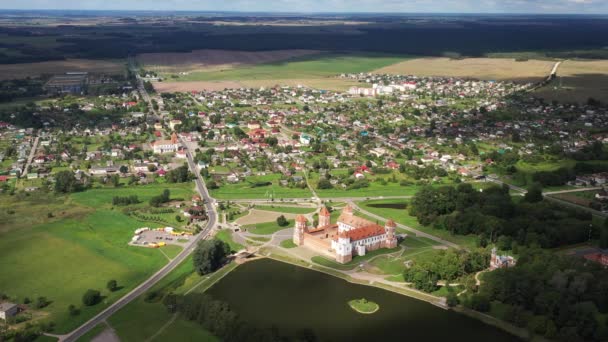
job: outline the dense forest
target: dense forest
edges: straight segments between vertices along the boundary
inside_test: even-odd
[[[448,186],[438,188],[426,187],[416,194],[410,207],[410,213],[418,218],[419,222],[425,225],[432,225],[436,228],[447,230],[454,234],[466,235],[471,234],[477,235],[481,246],[501,240],[509,250],[514,246],[527,246],[536,245],[547,248],[588,241],[591,228],[592,237],[599,236],[599,227],[591,227],[591,214],[555,205],[547,201],[536,202],[530,196],[521,201],[514,201],[510,195],[508,187],[491,187],[481,192],[473,189],[472,184],[461,184],[456,187]]]
[[[570,58],[578,56],[588,58],[605,58],[608,53],[603,47],[608,46],[608,36],[602,33],[608,31],[608,20],[600,18],[591,19],[576,17],[527,17],[525,22],[518,17],[498,16],[490,18],[478,17],[461,18],[436,16],[422,20],[405,17],[366,17],[366,25],[278,26],[258,25],[247,17],[240,18],[252,24],[240,27],[228,26],[217,26],[207,22],[181,24],[179,19],[160,25],[156,23],[123,21],[121,26],[111,25],[81,26],[63,25],[45,28],[45,35],[57,41],[58,45],[51,49],[43,49],[27,44],[11,43],[9,48],[19,51],[18,55],[0,54],[0,63],[6,64],[67,58],[122,58],[135,54],[150,52],[186,52],[198,49],[221,49],[254,51],[292,49],[309,49],[345,52],[366,52],[421,55],[480,56],[489,53],[528,51],[553,51],[544,53],[549,57]],[[0,33],[15,37],[28,38],[39,33],[39,27],[29,28],[25,26],[18,28],[1,28]]]

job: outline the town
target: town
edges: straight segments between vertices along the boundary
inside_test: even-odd
[[[413,335],[439,341],[456,334],[473,340],[608,340],[608,147],[608,103],[599,93],[579,92],[575,101],[566,74],[596,61],[521,53],[514,58],[466,56],[449,52],[436,57],[270,49],[266,51],[210,50],[128,53],[122,59],[87,62],[73,59],[37,62],[63,66],[34,76],[0,78],[0,284],[0,341],[148,341],[157,340],[288,341],[406,339],[409,332],[387,329],[387,322],[406,322]],[[163,26],[184,29],[206,17],[139,17],[132,19],[104,16],[86,19],[109,31],[103,34],[130,40],[143,24],[150,30]],[[229,19],[200,24],[216,34],[235,35],[242,29]],[[62,39],[93,39],[71,26],[69,17],[48,25],[54,30],[67,30]],[[254,27],[269,33],[287,22],[298,29],[311,19],[279,19]],[[420,59],[425,63],[445,63],[446,68],[431,74],[408,66]],[[317,309],[335,314],[336,326],[327,326],[326,317],[310,317]],[[344,30],[324,16],[316,30]],[[504,66],[518,69],[522,77],[499,77]],[[483,62],[492,65],[491,77],[476,71]],[[450,73],[468,63],[475,65],[458,76]],[[371,24],[389,30],[381,17]],[[24,36],[38,44],[35,29]],[[339,20],[363,31],[364,24]],[[175,63],[186,55],[201,59]],[[114,30],[129,24],[129,34]],[[280,72],[294,73],[281,79]]]

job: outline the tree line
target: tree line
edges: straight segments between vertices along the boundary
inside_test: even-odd
[[[591,232],[591,237],[597,237],[599,233],[598,227],[591,226],[591,214],[586,212],[555,205],[533,195],[541,190],[533,191],[522,201],[514,201],[509,194],[509,187],[493,186],[478,192],[469,184],[462,183],[456,187],[450,186],[435,188],[428,186],[420,190],[414,197],[410,206],[410,214],[416,217],[421,224],[449,231],[453,234],[466,235],[473,234],[478,236],[478,242],[481,247],[498,241],[501,236],[510,238],[510,246],[505,246],[508,250],[518,246],[538,245],[544,248],[548,248],[587,241]]]

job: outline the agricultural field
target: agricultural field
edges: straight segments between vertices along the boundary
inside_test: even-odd
[[[543,98],[548,101],[555,101],[570,103],[586,103],[589,98],[593,98],[603,103],[608,103],[608,60],[596,60],[592,61],[572,60],[566,60],[560,66],[557,73],[558,76],[556,80],[547,86],[536,91],[536,95]]]
[[[402,61],[405,57],[378,54],[356,55],[352,54],[304,53],[300,51],[300,55],[282,60],[278,59],[272,62],[264,62],[256,63],[255,58],[251,58],[253,62],[238,64],[222,69],[212,68],[208,70],[193,71],[183,75],[172,75],[164,82],[156,83],[155,87],[159,92],[201,90],[248,87],[256,88],[279,85],[286,86],[294,86],[301,85],[314,88],[330,90],[345,90],[358,83],[351,81],[334,78],[335,76],[344,73],[352,73],[367,72]],[[234,52],[238,56],[229,58],[229,60],[237,60],[248,53]],[[212,64],[215,58],[211,58],[207,63]]]
[[[273,87],[278,86],[303,86],[315,89],[319,89],[335,91],[345,91],[354,86],[360,85],[358,82],[334,78],[329,78],[307,79],[278,79],[256,80],[237,80],[215,81],[187,81],[183,82],[167,81],[153,83],[155,90],[160,93],[186,92],[195,91],[218,91],[226,89]]]
[[[294,79],[314,79],[332,77],[342,73],[352,73],[367,72],[402,61],[404,57],[381,55],[361,55],[321,54],[312,56],[291,59],[284,61],[231,69],[224,71],[219,71],[199,72],[191,73],[178,79],[184,81],[197,81],[202,80],[206,81],[221,80],[271,80]]]
[[[487,80],[529,82],[537,82],[548,77],[555,62],[551,61],[538,60],[516,61],[515,59],[497,58],[469,58],[458,60],[454,60],[447,58],[418,58],[405,61],[375,70],[374,73],[398,74],[422,76],[434,76],[468,78]]]
[[[173,74],[197,72],[224,71],[247,66],[277,62],[305,56],[319,54],[319,51],[311,50],[286,50],[264,51],[238,51],[216,50],[195,50],[195,51],[183,53],[147,53],[136,56],[138,64],[146,70],[153,71],[162,74]]]
[[[143,226],[154,227],[154,223],[136,219],[123,213],[120,208],[111,208],[112,196],[137,194],[142,201],[147,201],[150,197],[160,194],[165,187],[171,189],[172,197],[180,196],[189,199],[192,192],[191,187],[159,184],[146,186],[114,189],[110,192],[105,189],[95,189],[70,195],[58,196],[43,193],[30,195],[19,192],[12,196],[0,195],[2,205],[0,229],[0,291],[19,304],[27,297],[34,299],[44,295],[51,303],[39,312],[42,319],[56,323],[55,333],[64,333],[71,330],[91,317],[139,284],[182,250],[175,246],[162,250],[128,246],[127,242],[131,239],[134,229]],[[88,307],[81,303],[82,294],[89,288],[101,291],[103,299],[101,303]],[[113,279],[118,282],[119,290],[112,292],[106,289],[106,283]],[[74,304],[81,311],[77,316],[70,316],[67,307]],[[142,207],[148,204],[144,202],[138,205]]]
[[[0,80],[15,79],[30,77],[39,77],[45,74],[60,74],[68,72],[86,72],[98,74],[115,75],[120,75],[126,73],[126,62],[119,60],[96,60],[74,59],[67,60],[20,64],[0,64]]]

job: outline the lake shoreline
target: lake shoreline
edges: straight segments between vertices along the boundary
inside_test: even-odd
[[[361,285],[382,289],[391,292],[428,303],[447,311],[452,311],[458,313],[499,329],[523,340],[527,340],[531,337],[527,330],[515,326],[509,323],[483,313],[468,309],[462,306],[450,308],[446,305],[442,305],[435,301],[417,296],[418,292],[412,293],[384,284],[371,284],[368,282],[359,282],[352,278],[341,273],[335,272],[322,266],[312,265],[307,266],[290,260],[288,258],[271,254],[262,256],[266,258],[306,269],[312,270],[338,278],[346,281],[352,284]],[[422,294],[430,297],[439,298],[425,293]]]

